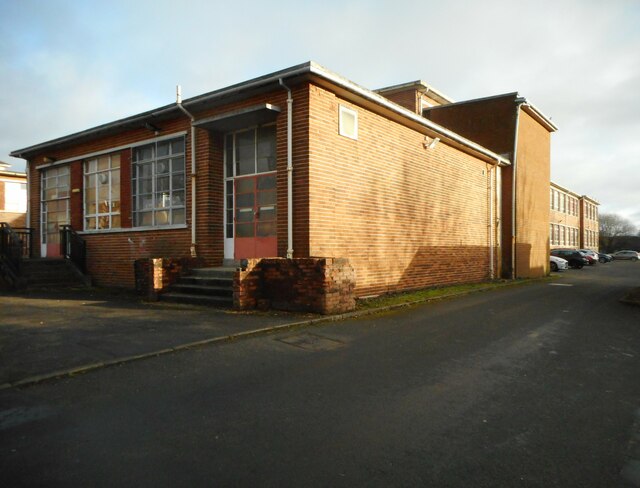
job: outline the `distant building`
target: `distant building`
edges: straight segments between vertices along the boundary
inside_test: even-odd
[[[27,197],[27,177],[25,173],[9,171],[9,164],[0,161],[0,222],[5,222],[15,228],[25,227],[26,223]]]
[[[580,195],[551,181],[550,190],[550,203],[549,232],[550,248],[569,248],[598,250],[599,234],[599,223],[598,210],[599,202],[585,195]]]

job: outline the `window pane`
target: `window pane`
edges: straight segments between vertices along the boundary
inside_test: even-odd
[[[143,161],[152,160],[154,152],[154,147],[151,143],[150,145],[142,146],[135,149],[133,159],[135,161]]]
[[[243,132],[236,135],[236,175],[252,174],[255,173],[255,133],[254,129],[249,131]]]
[[[121,226],[121,220],[120,215],[112,215],[111,218],[111,227],[114,228],[120,228]]]
[[[229,238],[233,238],[233,224],[227,224],[226,227],[226,237]]]
[[[236,221],[239,222],[253,222],[253,216],[254,218],[253,209],[238,209],[236,212]]]
[[[156,187],[157,191],[168,191],[170,188],[170,181],[169,176],[165,176],[161,177],[158,177],[156,181],[157,181]]]
[[[233,134],[227,134],[225,142],[225,168],[226,172],[225,177],[233,177]]]
[[[93,218],[89,218],[85,219],[85,228],[88,230],[92,230],[96,228],[96,219],[92,217]]]
[[[174,139],[171,143],[171,153],[174,154],[184,154],[185,150],[184,143],[184,139],[182,138],[178,138],[180,139]]]
[[[184,224],[185,222],[185,209],[174,209],[173,212],[173,219],[172,223],[175,224]]]
[[[257,224],[257,237],[266,237],[275,236],[277,230],[275,220],[270,222],[261,222]]]
[[[272,175],[268,176],[263,176],[259,178],[258,179],[257,183],[258,189],[262,190],[271,189],[275,189],[276,187],[276,177],[275,175]]]
[[[184,166],[185,168],[184,161],[184,157],[177,157],[179,158],[175,158],[171,159],[172,163],[172,172],[184,172]]]
[[[258,195],[258,205],[275,205],[276,203],[276,192],[274,191],[267,191],[263,192],[259,192]]]
[[[254,226],[253,222],[248,224],[236,224],[236,237],[253,237],[254,235]]]
[[[172,177],[172,188],[173,190],[177,190],[184,189],[185,185],[184,184],[184,175],[182,174],[174,174]]]
[[[163,161],[158,161],[156,169],[156,173],[159,174],[165,174],[169,173],[169,161],[171,160],[161,160]]]
[[[161,210],[163,211],[159,211],[155,212],[155,224],[158,225],[166,225],[170,223],[169,216],[169,211],[167,210]]]
[[[159,142],[157,146],[157,153],[156,157],[161,157],[168,156],[170,152],[170,142]]]
[[[109,156],[100,156],[98,159],[98,163],[97,168],[98,166],[98,171],[105,170],[109,169],[110,160]]]
[[[236,195],[236,205],[238,208],[243,207],[251,207],[251,209],[254,205],[254,195],[253,193],[249,193],[247,194],[240,194]]]
[[[253,193],[254,189],[254,178],[245,178],[236,180],[236,185],[237,193]]]
[[[175,206],[183,206],[185,203],[184,195],[184,191],[177,191],[172,193],[172,205]]]
[[[270,207],[272,208],[261,208],[258,214],[257,220],[261,221],[272,221],[276,219],[276,212],[275,207]]]
[[[258,130],[257,164],[257,172],[264,172],[276,170],[276,135],[275,126],[270,126],[268,127],[263,127]]]

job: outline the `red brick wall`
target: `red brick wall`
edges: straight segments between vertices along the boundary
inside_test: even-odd
[[[488,183],[488,164],[441,142],[430,150],[424,148],[424,135],[341,99],[323,88],[312,86],[310,93],[310,255],[347,257],[355,270],[357,282],[356,294],[360,296],[399,290],[463,282],[481,281],[489,278]],[[338,135],[338,116],[340,103],[358,111],[358,141]]]
[[[343,313],[355,309],[355,274],[347,259],[321,258],[297,258],[293,259],[273,258],[249,259],[246,269],[237,271],[234,278],[234,308],[245,310],[263,306],[281,310],[314,312],[325,314]]]
[[[88,269],[97,285],[134,287],[133,261],[138,257],[181,257],[190,255],[191,229],[183,229],[110,232],[83,235],[88,245]],[[221,265],[223,257],[223,202],[224,182],[222,134],[196,128],[197,202],[197,253],[209,265]],[[308,255],[308,178],[308,87],[304,84],[293,87],[293,131],[296,142],[293,153],[294,177],[294,252],[298,255]],[[285,256],[287,244],[287,156],[286,90],[275,88],[272,92],[224,105],[196,114],[198,119],[266,102],[279,106],[282,110],[277,119],[278,254]],[[48,151],[31,159],[31,225],[36,228],[36,248],[39,249],[40,233],[40,170],[34,169],[43,163],[45,156],[61,160],[154,138],[154,134],[147,129],[139,128],[54,151]],[[121,150],[121,223],[123,230],[132,227],[131,149]],[[77,229],[83,229],[83,189],[82,160],[71,163],[71,188],[81,190],[71,194],[70,203],[72,226]],[[186,220],[187,225],[191,225],[191,137],[189,132],[185,137]],[[190,122],[185,116],[181,116],[173,120],[155,123],[161,130],[160,135],[167,135],[181,131],[190,131]]]
[[[409,89],[392,93],[381,93],[381,95],[390,100],[402,106],[415,113],[420,113],[419,98],[419,94],[415,88],[411,88]]]

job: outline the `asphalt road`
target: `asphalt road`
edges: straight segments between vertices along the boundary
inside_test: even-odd
[[[5,486],[154,486],[297,486],[595,487],[638,486],[632,479],[639,474],[636,442],[640,441],[640,308],[617,302],[630,288],[640,286],[640,263],[618,262],[565,272],[559,280],[492,291],[390,313],[169,355],[25,388],[0,392],[0,485]]]

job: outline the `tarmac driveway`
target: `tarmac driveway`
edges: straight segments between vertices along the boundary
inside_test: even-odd
[[[121,358],[147,354],[194,342],[232,335],[252,330],[276,326],[300,320],[304,316],[284,313],[242,313],[204,307],[142,302],[134,296],[98,290],[85,290],[61,291],[50,290],[24,294],[0,293],[0,387],[26,379],[98,363],[109,362]]]

